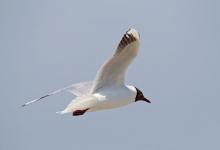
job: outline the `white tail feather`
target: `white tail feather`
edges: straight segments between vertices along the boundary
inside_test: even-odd
[[[57,111],[56,114],[62,115],[67,113],[68,112],[62,111]]]
[[[61,115],[65,114],[70,113],[64,110],[63,111],[59,111],[55,113]]]

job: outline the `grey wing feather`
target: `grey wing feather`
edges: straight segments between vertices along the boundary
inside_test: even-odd
[[[119,86],[124,84],[124,79],[125,73],[130,63],[131,63],[138,53],[139,49],[140,41],[140,36],[137,30],[133,29],[129,29],[124,35],[121,40],[114,55],[105,63],[102,66],[97,73],[91,92],[92,93],[94,93],[105,86]]]
[[[22,105],[22,107],[26,106],[33,103],[41,100],[49,96],[51,96],[55,94],[60,93],[64,91],[67,91],[78,97],[84,95],[88,94],[90,92],[93,82],[94,81],[86,81],[88,82],[83,82],[75,84],[73,84],[69,86],[56,90],[39,98],[32,100]]]
[[[71,85],[72,86],[67,87],[67,88],[66,90],[71,93],[79,97],[83,95],[89,94],[92,86],[93,85],[93,81],[86,81],[88,82],[83,82]]]

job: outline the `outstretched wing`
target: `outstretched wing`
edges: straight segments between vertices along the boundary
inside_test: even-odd
[[[90,93],[93,83],[93,81],[86,81],[88,82],[83,82],[71,85],[69,87],[68,86],[66,90],[76,96],[79,97]]]
[[[91,92],[94,93],[101,88],[105,86],[119,86],[123,84],[124,84],[124,79],[125,73],[129,65],[136,56],[137,55],[140,43],[140,36],[138,32],[134,29],[129,29],[124,35],[119,44],[115,53],[112,58],[111,58],[105,63],[103,65],[99,70],[96,76],[94,84],[92,88]]]
[[[89,94],[89,93],[91,90],[93,83],[93,81],[86,81],[88,82],[83,82],[75,84],[73,84],[69,86],[62,88],[52,92],[41,97],[30,101],[22,105],[23,107],[35,102],[39,101],[49,96],[51,96],[58,93],[65,91],[67,91],[78,97],[84,95]]]

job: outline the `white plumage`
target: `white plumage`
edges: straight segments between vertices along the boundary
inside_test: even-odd
[[[83,115],[86,111],[91,112],[106,109],[110,109],[120,107],[131,103],[141,99],[145,101],[151,102],[145,98],[140,90],[133,86],[129,86],[124,84],[124,77],[127,69],[129,65],[137,55],[139,50],[140,42],[140,36],[138,32],[134,29],[129,29],[124,35],[118,46],[116,51],[114,55],[106,62],[102,66],[99,70],[96,76],[94,81],[89,81],[71,85],[67,87],[57,90],[39,98],[26,103],[22,106],[26,106],[37,101],[41,100],[46,97],[56,94],[63,91],[69,91],[77,97],[71,101],[69,105],[62,111],[56,113],[62,114],[69,113],[73,113],[73,115]]]

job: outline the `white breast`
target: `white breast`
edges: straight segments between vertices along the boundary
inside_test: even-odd
[[[120,107],[131,103],[135,101],[136,93],[136,91],[134,87],[132,86],[125,86],[121,87],[108,87],[98,92],[100,93],[95,93],[94,96],[97,97],[98,101],[99,101],[97,105],[94,107],[90,108],[89,112],[90,111],[96,111],[104,109],[110,109]]]

